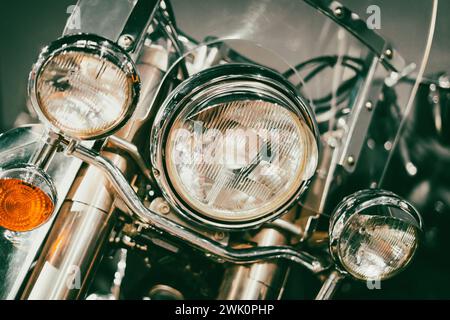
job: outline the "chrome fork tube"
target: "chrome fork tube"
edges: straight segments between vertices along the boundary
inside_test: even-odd
[[[50,132],[47,136],[47,138],[43,145],[37,150],[35,152],[30,160],[30,163],[39,168],[45,171],[47,170],[53,158],[57,151],[61,138],[58,134]]]
[[[338,271],[337,270],[333,270],[328,276],[324,282],[320,290],[315,299],[316,300],[328,300],[332,299],[344,277],[344,275]]]
[[[236,265],[231,267],[226,270],[222,284],[219,290],[219,294],[218,299],[223,300],[252,300],[277,299],[282,291],[284,279],[286,278],[289,266],[283,261],[260,262],[248,265]],[[258,232],[252,240],[260,246],[273,246],[286,245],[288,241],[288,237],[283,233],[276,229],[272,228],[265,228]]]
[[[114,224],[114,216],[93,206],[67,200],[63,205],[47,240],[41,256],[37,263],[22,297],[24,299],[54,300],[69,299],[76,299],[83,296],[88,286],[90,276],[95,266],[95,262],[99,260],[101,250]]]
[[[72,186],[56,218],[28,283],[22,296],[23,299],[56,300],[82,298],[87,289],[88,283],[96,264],[101,258],[102,249],[114,225],[115,220],[114,209],[114,193],[108,182],[97,168],[89,166],[83,166]],[[130,172],[126,159],[116,155],[105,153],[123,172]]]

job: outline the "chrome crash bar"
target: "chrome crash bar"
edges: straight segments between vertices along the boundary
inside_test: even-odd
[[[142,222],[150,225],[155,228],[176,238],[206,253],[206,256],[221,262],[230,262],[236,264],[248,264],[276,259],[285,259],[300,265],[314,273],[318,273],[328,269],[329,266],[325,264],[315,257],[305,252],[298,251],[290,246],[269,246],[239,249],[230,248],[209,239],[200,234],[190,230],[146,208],[140,199],[125,178],[120,170],[108,160],[104,158],[95,152],[74,142],[63,140],[62,144],[66,146],[66,154],[79,159],[90,165],[95,166],[103,172],[119,196],[134,215]]]

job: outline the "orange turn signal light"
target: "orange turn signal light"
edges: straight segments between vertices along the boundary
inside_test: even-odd
[[[42,173],[29,168],[17,168],[8,170],[5,172],[0,173],[0,227],[13,231],[20,232],[24,232],[32,230],[40,226],[50,218],[54,210],[55,199],[51,184]]]

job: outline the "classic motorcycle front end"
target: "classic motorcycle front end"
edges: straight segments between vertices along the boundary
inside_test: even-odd
[[[394,45],[383,38],[352,10],[335,1],[297,1],[189,2],[198,12],[187,17],[186,2],[173,0],[97,1],[79,0],[61,37],[43,49],[29,76],[29,102],[41,125],[16,128],[0,136],[0,207],[1,247],[0,266],[5,276],[0,291],[1,299],[252,299],[332,298],[343,278],[358,281],[384,281],[403,271],[412,262],[423,235],[423,218],[413,206],[400,196],[382,189],[388,165],[408,117],[426,64],[433,34],[437,0],[423,4],[430,25],[423,38],[410,40],[421,50],[419,55],[408,54],[404,60]],[[313,275],[317,285],[296,282],[298,272]],[[399,100],[392,101],[386,90],[396,91]],[[401,82],[413,73],[414,81]],[[298,30],[310,30],[299,37]]]

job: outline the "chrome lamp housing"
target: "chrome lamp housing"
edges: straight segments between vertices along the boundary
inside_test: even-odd
[[[47,124],[53,131],[78,140],[94,140],[108,136],[120,128],[132,115],[139,99],[140,81],[134,62],[125,51],[113,42],[97,35],[89,34],[77,34],[63,37],[55,41],[43,49],[29,76],[28,89],[31,103],[39,118]]]
[[[330,238],[330,250],[338,269],[342,272],[350,275],[357,279],[365,281],[384,280],[394,276],[406,268],[412,260],[416,252],[422,231],[423,225],[421,216],[413,206],[392,192],[378,189],[368,189],[359,191],[343,199],[334,211],[330,220],[329,234]]]
[[[154,175],[165,197],[177,213],[191,221],[212,227],[227,230],[239,230],[256,227],[283,214],[295,203],[306,188],[317,167],[319,147],[319,135],[314,116],[307,102],[287,80],[277,73],[267,68],[250,64],[223,64],[202,71],[186,80],[175,89],[164,102],[156,115],[151,134],[151,160],[154,170]],[[228,129],[246,133],[233,136]],[[257,142],[250,146],[251,139]]]

